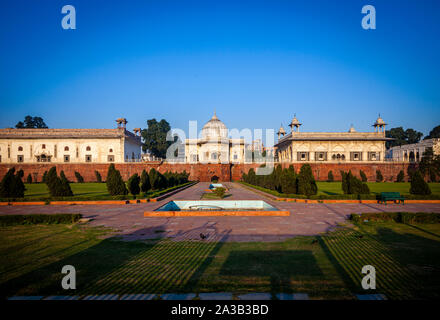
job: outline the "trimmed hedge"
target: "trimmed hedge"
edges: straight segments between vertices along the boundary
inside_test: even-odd
[[[382,212],[378,213],[372,213],[352,214],[350,215],[350,219],[354,222],[362,222],[367,221],[382,222],[393,221],[399,223],[405,223],[409,224],[416,223],[440,223],[440,213],[433,213],[419,212],[415,213],[405,212]]]
[[[80,214],[33,214],[31,215],[0,215],[0,226],[26,225],[41,224],[69,224],[77,222],[83,216]]]

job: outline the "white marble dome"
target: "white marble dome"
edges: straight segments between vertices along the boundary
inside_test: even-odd
[[[216,113],[214,113],[213,117],[203,126],[201,136],[202,134],[202,139],[223,138],[227,138],[228,136],[228,131],[226,125],[221,121],[217,118]]]

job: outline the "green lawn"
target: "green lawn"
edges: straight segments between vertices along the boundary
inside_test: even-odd
[[[410,183],[404,182],[405,183],[385,182],[380,183],[374,182],[367,182],[371,192],[377,194],[383,192],[399,192],[404,195],[409,195]],[[342,190],[342,186],[341,182],[317,182],[318,190],[318,195],[322,194],[329,195],[343,194]],[[431,187],[432,194],[440,195],[440,183],[429,183],[430,189]]]
[[[73,197],[66,197],[62,200],[106,200],[114,198],[109,194],[105,183],[70,183],[71,188],[73,193]],[[35,184],[25,184],[26,187],[24,201],[38,200],[43,201],[50,198],[49,190],[46,184],[42,183]],[[151,198],[156,197],[168,192],[184,186],[193,182],[187,182],[187,183],[165,189],[152,191],[153,190],[148,191],[145,195],[143,194],[138,195],[137,198]],[[129,199],[134,198],[130,193],[123,198]]]
[[[208,292],[224,291],[236,293],[251,292],[307,292],[312,299],[353,299],[355,294],[364,292],[360,286],[362,266],[368,264],[375,266],[377,274],[377,292],[386,294],[389,299],[421,298],[430,299],[440,299],[440,224],[408,225],[397,223],[369,223],[345,228],[319,237],[297,237],[283,242],[230,243],[194,241],[175,242],[165,238],[142,242],[127,242],[112,238],[103,239],[106,230],[77,225],[43,225],[4,227],[0,229],[0,296],[5,297],[14,295],[91,294],[118,293]],[[61,270],[63,265],[73,265],[77,271],[77,289],[74,293],[61,290]],[[159,238],[165,233],[158,233]]]
[[[79,197],[84,196],[109,196],[106,185],[105,183],[70,183],[71,188],[74,195]],[[38,183],[34,184],[25,184],[26,189],[25,194],[25,198],[34,198],[49,197],[49,191],[47,185],[44,183]]]

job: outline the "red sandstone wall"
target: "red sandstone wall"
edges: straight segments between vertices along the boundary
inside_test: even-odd
[[[211,177],[215,175],[219,177],[221,181],[231,181],[230,169],[230,165],[214,164],[208,164],[204,165],[196,164],[161,164],[157,162],[155,163],[131,163],[115,164],[116,169],[120,171],[124,180],[128,180],[131,175],[135,173],[141,174],[142,170],[145,169],[149,171],[152,167],[162,173],[168,171],[177,172],[181,172],[185,171],[190,174],[189,179],[201,181],[211,181]],[[99,172],[105,181],[109,164],[66,164],[41,163],[37,164],[0,164],[0,180],[10,168],[14,166],[17,171],[21,169],[24,171],[24,178],[31,174],[34,181],[42,182],[43,173],[55,165],[58,173],[63,170],[67,178],[72,181],[76,181],[75,175],[75,171],[79,172],[83,177],[86,183],[96,181],[95,170]]]
[[[250,168],[257,168],[261,164],[163,164],[157,163],[131,163],[115,164],[116,169],[120,170],[123,179],[127,180],[132,174],[136,173],[140,174],[144,168],[149,171],[152,167],[162,173],[167,171],[178,172],[183,172],[184,170],[190,174],[190,180],[206,181],[210,181],[211,177],[215,175],[219,177],[221,181],[240,180],[243,172],[248,172]],[[380,163],[374,164],[362,163],[356,164],[310,163],[316,180],[327,181],[328,173],[332,169],[336,181],[340,179],[340,170],[346,171],[351,170],[354,175],[359,176],[359,170],[363,170],[367,176],[369,181],[375,181],[376,174],[376,170],[380,170],[386,181],[395,181],[396,177],[400,170],[403,170],[406,176],[408,163]],[[54,164],[57,168],[58,174],[62,169],[69,180],[76,181],[74,173],[76,170],[83,176],[86,182],[96,181],[94,170],[99,171],[104,181],[107,174],[109,164],[62,164],[41,163],[37,164],[0,164],[0,179],[12,167],[23,170],[25,179],[30,172],[35,182],[35,176],[40,183],[45,170],[49,170]],[[302,163],[293,164],[297,173],[300,169]],[[282,167],[287,167],[291,164],[285,163]]]
[[[328,177],[328,172],[332,170],[335,180],[341,180],[340,170],[348,172],[349,170],[359,178],[359,171],[363,169],[369,181],[375,181],[376,177],[376,170],[380,170],[384,178],[384,181],[395,181],[400,170],[403,170],[405,174],[405,180],[407,180],[407,169],[409,165],[408,163],[347,163],[343,164],[333,163],[310,163],[316,180],[322,181],[326,181]],[[258,168],[262,164],[244,164],[242,165],[234,165],[231,171],[231,176],[232,180],[240,180],[243,172],[248,172],[250,168]],[[298,173],[303,163],[293,163],[295,164],[283,163],[281,167],[286,168],[293,164],[296,172]]]

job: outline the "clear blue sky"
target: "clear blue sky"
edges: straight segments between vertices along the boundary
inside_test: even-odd
[[[172,126],[188,130],[188,120],[197,120],[201,126],[211,117],[214,109],[229,128],[279,128],[281,121],[286,127],[295,112],[303,124],[303,131],[346,131],[352,122],[357,130],[369,131],[379,112],[391,126],[411,127],[426,134],[435,126],[440,124],[440,28],[439,24],[440,0],[374,0],[244,1],[173,1],[161,0],[153,1],[1,0],[0,5],[0,127],[12,127],[27,115],[40,116],[53,128],[113,128],[117,117],[127,117],[129,129],[146,126],[146,120],[152,118],[168,120]],[[361,7],[367,4],[375,5],[377,12],[377,29],[366,31],[361,28]],[[61,29],[61,6],[71,4],[76,7],[77,30]]]

